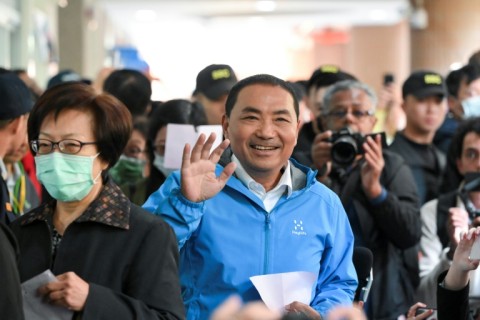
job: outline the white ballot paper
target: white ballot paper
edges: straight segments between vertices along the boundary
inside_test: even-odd
[[[213,151],[223,140],[223,130],[221,125],[204,125],[196,127],[188,124],[168,124],[167,129],[165,147],[165,156],[164,164],[166,168],[173,169],[180,169],[181,167],[184,146],[188,142],[192,149],[200,134],[203,133],[208,137],[212,132],[216,132],[216,139],[211,150]]]
[[[263,301],[269,309],[283,313],[285,312],[285,306],[295,301],[298,301],[309,305],[312,299],[312,295],[317,278],[316,274],[309,272],[290,272],[286,273],[270,274],[250,277],[250,279],[259,293]]]
[[[53,305],[47,302],[44,297],[39,295],[37,292],[38,288],[50,282],[58,281],[50,270],[47,270],[42,273],[26,281],[21,285],[22,289],[23,308],[25,319],[32,320],[71,320],[73,316],[73,311],[69,310],[64,307]]]
[[[480,258],[480,237],[477,237],[474,242],[473,246],[472,246],[469,258],[473,260],[479,260]]]

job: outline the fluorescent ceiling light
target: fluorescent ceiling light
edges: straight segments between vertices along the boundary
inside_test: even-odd
[[[135,18],[137,21],[146,22],[150,22],[156,20],[157,16],[156,12],[152,10],[148,10],[142,9],[141,10],[137,10],[135,13]]]
[[[389,18],[389,14],[384,10],[376,9],[372,10],[371,10],[369,15],[372,20],[377,21],[383,21],[388,19]]]
[[[255,7],[257,11],[264,12],[271,12],[275,10],[277,5],[275,1],[269,0],[260,0],[255,3]]]

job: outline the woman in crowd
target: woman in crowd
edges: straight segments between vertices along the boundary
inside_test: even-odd
[[[187,100],[181,99],[174,99],[163,103],[157,102],[152,103],[153,110],[149,117],[149,123],[147,147],[149,162],[151,164],[149,176],[133,185],[128,186],[122,185],[122,188],[131,201],[141,206],[151,194],[157,190],[167,177],[173,170],[165,167],[164,162],[167,127],[168,124],[191,124],[195,126],[203,125],[207,124],[206,117],[202,108],[198,105]]]
[[[66,83],[47,90],[39,99],[31,112],[28,124],[28,133],[35,159],[38,178],[54,199],[15,220],[11,226],[20,246],[19,274],[22,282],[50,268],[59,281],[51,282],[39,288],[39,292],[51,303],[73,310],[76,318],[89,319],[184,319],[184,310],[181,297],[178,273],[178,250],[175,236],[170,227],[162,220],[132,204],[116,185],[108,178],[107,169],[113,166],[124,149],[131,133],[131,115],[123,104],[108,94],[98,94],[90,86],[79,83]]]
[[[142,117],[138,117],[134,119],[133,124],[132,134],[122,154],[117,162],[109,171],[110,174],[114,182],[119,185],[124,192],[126,192],[144,178],[148,176],[149,172],[149,166],[147,162],[147,136],[148,122],[146,118]]]

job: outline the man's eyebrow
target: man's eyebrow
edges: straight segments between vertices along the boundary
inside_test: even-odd
[[[287,109],[279,109],[281,110],[277,110],[273,113],[276,115],[286,115],[291,116],[291,112]]]
[[[249,106],[246,107],[240,112],[245,113],[254,113],[259,114],[262,112],[257,108]]]
[[[262,112],[257,108],[249,106],[246,106],[242,111],[242,113],[250,113],[261,114]],[[279,109],[281,110],[276,110],[272,113],[275,115],[291,115],[290,111],[287,109]]]

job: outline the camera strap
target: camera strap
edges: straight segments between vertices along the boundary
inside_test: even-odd
[[[342,204],[346,207],[350,202],[353,195],[357,190],[359,185],[360,177],[360,171],[357,164],[353,166],[346,169],[342,168],[336,168],[334,175],[334,179],[332,179],[332,190],[340,197]]]

